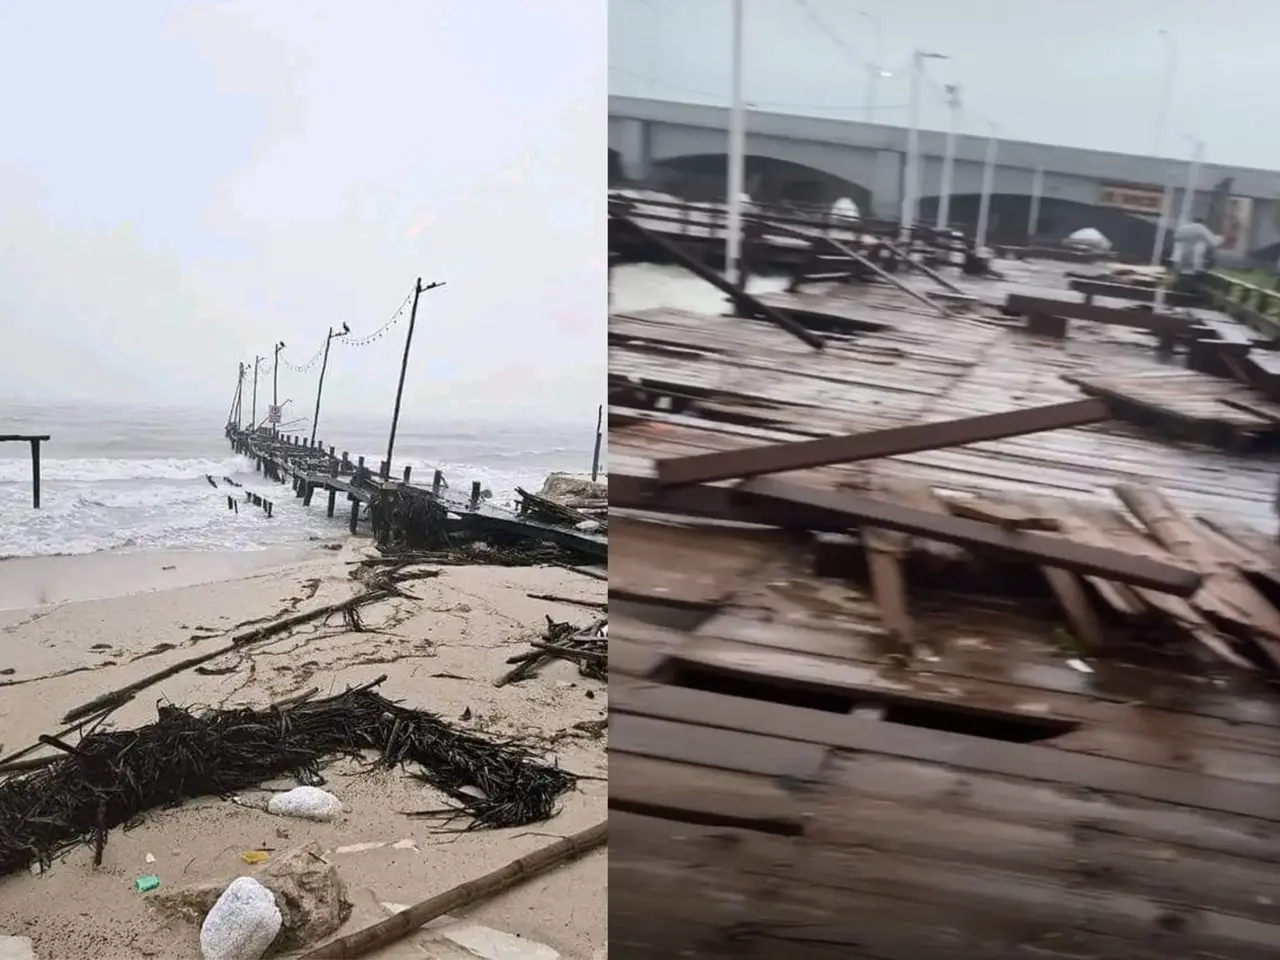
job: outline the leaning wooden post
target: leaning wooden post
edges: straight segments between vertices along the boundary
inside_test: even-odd
[[[40,454],[40,447],[43,437],[31,437],[30,441],[32,466],[32,485],[33,509],[40,509],[41,489]]]
[[[598,406],[597,422],[591,471],[591,480],[593,483],[597,482],[599,472],[600,458],[603,430],[603,406],[602,404]]]

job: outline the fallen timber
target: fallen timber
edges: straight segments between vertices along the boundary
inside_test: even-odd
[[[1080,400],[1073,378],[1195,372],[1164,367],[1139,328],[1081,324],[1069,346],[975,311],[946,320],[921,314],[901,292],[879,283],[769,296],[769,304],[860,321],[815,355],[764,322],[655,310],[612,317],[629,335],[610,338],[611,399],[610,740],[611,951],[624,959],[754,951],[791,957],[960,958],[1033,955],[1152,958],[1174,956],[1272,957],[1280,943],[1276,786],[1280,786],[1280,704],[1274,686],[1280,571],[1270,466],[1217,450],[1173,444],[1113,420],[847,461],[816,457],[780,476],[722,466],[715,480],[664,482],[664,465],[733,452],[741,464],[785,445],[868,436]],[[1089,571],[1046,552],[1003,553],[991,544],[1009,541],[1103,550],[1109,566]],[[1136,557],[1183,578],[1177,590],[1123,579]],[[1002,304],[1010,287],[987,279],[965,284],[984,303]]]
[[[478,481],[472,482],[469,494],[454,494],[438,469],[429,487],[411,483],[411,467],[405,466],[402,478],[388,478],[385,461],[376,473],[365,465],[364,456],[352,460],[347,452],[337,455],[336,448],[290,436],[275,436],[265,431],[248,432],[229,425],[226,433],[235,451],[254,460],[259,471],[268,479],[289,484],[304,506],[309,506],[316,491],[327,492],[327,517],[335,516],[338,495],[344,495],[350,504],[349,531],[356,534],[362,511],[368,516],[375,541],[386,550],[434,550],[481,540],[505,547],[525,543],[551,543],[565,552],[565,558],[590,563],[607,561],[607,524],[591,529],[575,529],[585,517],[568,524],[568,515],[577,511],[549,509],[546,499],[522,492],[522,503],[514,512],[489,504]]]
[[[1072,378],[1086,392],[1108,401],[1116,415],[1174,439],[1208,444],[1236,451],[1270,451],[1278,448],[1274,405],[1280,402],[1280,324],[1268,312],[1280,308],[1280,300],[1268,301],[1256,287],[1243,304],[1231,301],[1222,291],[1235,289],[1214,273],[1204,285],[1211,299],[1228,310],[1218,311],[1196,306],[1178,307],[1178,295],[1167,291],[1164,313],[1148,307],[1123,306],[1118,299],[1094,300],[1082,278],[1072,277],[1071,287],[1086,290],[1083,302],[1046,294],[1009,293],[1002,308],[1005,314],[1027,316],[1027,330],[1039,335],[1066,337],[1069,318],[1142,330],[1157,337],[1159,354],[1170,359],[1180,355],[1187,370],[1204,376],[1177,373],[1171,376],[1130,375]],[[1097,286],[1121,289],[1131,299],[1154,301],[1153,279],[1143,274],[1114,275],[1111,281]],[[1204,297],[1198,294],[1188,299],[1203,303]]]

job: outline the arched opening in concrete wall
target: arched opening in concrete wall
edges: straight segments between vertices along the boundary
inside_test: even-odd
[[[870,210],[870,191],[860,185],[804,165],[769,157],[749,155],[745,158],[745,191],[754,201],[769,205],[784,204],[829,207],[839,198],[852,199],[862,211]],[[691,200],[706,201],[724,200],[727,190],[727,157],[724,153],[670,158],[654,163],[647,185]]]
[[[1060,242],[1079,229],[1090,228],[1098,230],[1112,242],[1114,253],[1123,257],[1139,259],[1149,257],[1155,239],[1156,223],[1125,211],[1052,197],[1041,197],[1037,233],[1040,240]],[[993,194],[991,198],[987,236],[988,244],[1016,246],[1027,245],[1031,196],[1016,194]],[[981,199],[980,193],[952,196],[949,219],[954,227],[972,233],[976,226]],[[937,216],[939,197],[926,197],[920,201],[920,217],[923,222],[933,223]]]

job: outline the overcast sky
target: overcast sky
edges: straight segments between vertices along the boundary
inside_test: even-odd
[[[952,60],[930,62],[928,72],[939,84],[959,83],[970,106],[967,129],[981,135],[992,121],[1010,138],[1146,154],[1155,150],[1157,119],[1171,50],[1176,63],[1165,153],[1186,156],[1188,134],[1204,139],[1213,162],[1280,169],[1280,128],[1265,122],[1266,105],[1280,82],[1280,62],[1274,47],[1280,32],[1280,5],[1254,0],[965,0],[745,0],[744,97],[769,110],[864,120],[869,64],[878,62],[899,76],[878,81],[875,116],[882,123],[905,124],[908,93],[903,71],[916,48],[947,54]],[[720,104],[729,103],[731,61],[730,0],[609,0],[609,81],[611,93]],[[943,130],[947,120],[937,88],[922,98],[922,125]]]
[[[422,297],[405,402],[451,415],[590,420],[605,391],[605,5],[594,0],[388,0],[358,4],[341,0],[130,0],[126,3],[49,2],[0,4],[0,293],[0,397],[231,401],[237,364],[285,340],[284,357],[302,365],[321,346],[327,327],[347,322],[356,336],[370,334],[390,318],[419,275],[448,285]],[[332,351],[325,403],[375,411],[391,407],[406,323],[366,347]],[[311,410],[316,368],[306,377],[281,371],[281,394]]]

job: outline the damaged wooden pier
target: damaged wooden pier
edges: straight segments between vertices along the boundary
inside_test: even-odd
[[[349,531],[356,534],[361,516],[367,516],[374,538],[382,548],[417,550],[441,549],[453,543],[479,539],[504,545],[550,543],[588,564],[607,562],[607,523],[583,524],[589,518],[563,508],[559,514],[548,516],[549,507],[533,494],[523,494],[520,510],[508,511],[488,503],[479,481],[471,481],[469,495],[453,494],[440,470],[435,470],[430,487],[413,484],[411,468],[406,465],[400,478],[390,479],[384,462],[375,474],[360,455],[353,460],[348,452],[290,435],[274,435],[268,430],[251,431],[228,425],[226,433],[234,451],[253,460],[264,477],[288,485],[306,508],[318,490],[326,495],[326,516],[335,517],[339,495],[349,503]],[[566,522],[566,513],[578,517],[573,523]],[[530,500],[539,502],[530,511]]]
[[[1133,422],[1099,378],[1180,377],[1206,386],[1198,401],[1250,416],[1259,436],[1275,436],[1275,424],[1204,398],[1248,388],[1193,366],[1196,349],[1226,358],[1239,321],[1203,307],[1182,324],[1041,306],[1070,325],[1043,330],[1001,311],[1021,291],[1075,305],[1063,264],[998,262],[1003,279],[955,277],[968,299],[946,302],[945,315],[920,300],[938,300],[939,284],[915,273],[758,297],[748,316],[705,316],[668,308],[610,317],[610,951],[626,960],[705,953],[903,960],[1044,957],[1272,957],[1280,947],[1280,544],[1275,539],[1276,464],[1262,442],[1235,452]],[[771,320],[776,312],[822,337],[819,351]]]

